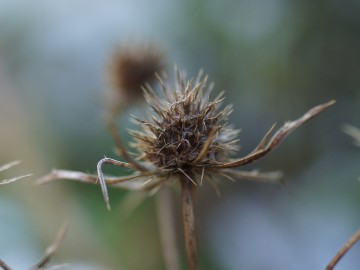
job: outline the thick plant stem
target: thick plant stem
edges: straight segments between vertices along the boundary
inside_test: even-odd
[[[159,230],[162,246],[165,265],[167,270],[180,270],[177,245],[176,241],[176,237],[174,217],[174,210],[172,198],[171,194],[172,190],[168,186],[164,185],[159,192],[157,198],[157,213],[159,226]]]
[[[358,229],[345,244],[338,252],[328,265],[326,268],[326,270],[332,270],[340,260],[348,251],[356,242],[360,240],[360,229]]]
[[[196,242],[195,229],[195,220],[193,208],[192,192],[195,185],[186,177],[181,178],[182,196],[182,209],[183,217],[184,235],[186,251],[188,263],[188,270],[197,270]]]

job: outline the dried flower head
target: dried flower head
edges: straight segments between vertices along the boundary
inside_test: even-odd
[[[181,184],[184,234],[189,270],[197,270],[196,250],[195,223],[192,198],[196,187],[207,180],[214,185],[213,179],[223,176],[231,179],[233,177],[260,181],[277,182],[282,176],[280,171],[265,173],[254,171],[249,172],[233,169],[256,161],[265,156],[279,145],[281,141],[295,129],[333,104],[334,100],[320,105],[311,109],[297,120],[285,123],[275,134],[270,136],[275,126],[274,124],[253,151],[239,159],[233,159],[229,156],[238,149],[236,136],[239,132],[226,122],[232,110],[230,105],[222,108],[223,92],[211,101],[210,96],[212,85],[208,86],[207,76],[203,77],[201,71],[196,80],[186,80],[184,73],[176,72],[176,80],[175,84],[166,83],[163,78],[157,76],[162,93],[155,93],[149,84],[143,89],[146,100],[151,107],[152,113],[147,119],[133,119],[141,127],[142,131],[130,131],[134,139],[131,146],[136,150],[137,154],[130,154],[123,144],[113,120],[109,117],[108,124],[119,154],[124,158],[125,162],[105,157],[98,162],[97,169],[98,175],[91,175],[76,171],[56,170],[39,180],[39,184],[59,179],[67,179],[89,183],[100,183],[106,205],[110,210],[107,185],[112,185],[131,190],[143,190],[156,191],[164,184],[176,182]],[[129,176],[117,177],[104,177],[102,170],[103,164],[111,164],[130,169],[135,172]]]
[[[131,132],[137,142],[133,145],[141,155],[137,158],[165,174],[172,175],[180,174],[185,175],[196,184],[205,167],[228,159],[230,154],[237,150],[236,139],[237,131],[227,124],[228,117],[232,110],[231,104],[220,110],[223,92],[218,95],[214,100],[210,101],[209,96],[213,85],[207,86],[207,77],[202,78],[201,73],[195,81],[186,81],[184,76],[178,73],[176,86],[167,85],[159,78],[163,91],[163,96],[156,95],[149,85],[146,89],[145,96],[154,113],[151,119],[145,120],[135,120],[143,128],[142,132],[135,131]]]
[[[231,169],[254,162],[264,156],[276,147],[290,132],[334,103],[333,101],[315,107],[296,121],[287,123],[270,138],[274,125],[253,151],[242,159],[232,160],[229,155],[238,149],[236,136],[239,132],[227,124],[228,117],[232,110],[230,105],[220,110],[223,92],[211,101],[209,97],[213,85],[208,86],[208,79],[200,73],[196,80],[187,80],[182,72],[176,72],[176,83],[172,85],[165,83],[162,78],[158,77],[162,91],[162,95],[156,95],[150,86],[145,87],[145,97],[154,114],[147,120],[134,119],[142,127],[142,131],[130,131],[136,141],[132,146],[136,148],[139,153],[135,161],[126,152],[122,144],[117,146],[128,163],[121,162],[108,158],[102,159],[98,165],[98,172],[105,198],[107,202],[106,182],[102,174],[102,164],[107,163],[138,170],[132,177],[140,178],[147,177],[146,184],[151,183],[150,187],[156,187],[165,182],[176,180],[189,181],[195,186],[202,183],[204,179],[211,180],[215,176],[249,178],[259,180],[278,180],[282,174],[276,172],[263,174],[256,172],[244,172]]]
[[[164,57],[160,49],[153,45],[128,44],[127,46],[124,46],[112,54],[108,65],[106,74],[108,83],[110,88],[108,94],[108,100],[111,111],[115,113],[122,110],[122,108],[143,98],[141,87],[147,83],[152,84],[155,79],[155,73],[158,73],[162,71],[164,67]]]
[[[99,161],[97,168],[98,176],[71,171],[55,170],[49,175],[40,179],[39,183],[49,182],[55,179],[63,178],[92,183],[96,183],[99,178],[105,200],[109,209],[109,200],[107,190],[107,185],[113,185],[123,188],[134,190],[155,190],[163,184],[179,180],[181,182],[190,182],[194,186],[202,184],[204,179],[213,183],[212,179],[221,176],[264,181],[277,182],[282,176],[280,171],[265,173],[254,171],[249,172],[236,170],[234,168],[252,163],[265,156],[279,145],[281,141],[295,129],[336,102],[332,101],[314,107],[297,120],[287,122],[271,137],[275,124],[270,129],[252,152],[239,159],[233,159],[229,156],[238,149],[236,137],[239,132],[227,123],[228,117],[232,110],[230,106],[220,107],[223,100],[223,92],[211,101],[210,96],[212,85],[208,86],[208,78],[203,76],[201,71],[195,80],[187,80],[183,72],[176,71],[176,81],[173,85],[165,82],[163,78],[157,76],[162,93],[156,94],[148,84],[144,90],[145,98],[154,113],[146,119],[134,119],[141,127],[142,131],[130,131],[135,140],[132,145],[137,151],[135,157],[126,150],[112,120],[108,119],[109,127],[119,153],[126,162],[119,161],[106,157]],[[111,164],[131,169],[135,172],[126,177],[103,177],[102,164]],[[128,182],[128,180],[140,180],[133,182]]]

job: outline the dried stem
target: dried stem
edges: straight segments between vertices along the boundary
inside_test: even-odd
[[[186,251],[188,263],[188,270],[196,270],[197,268],[196,242],[195,227],[195,220],[193,206],[193,202],[192,193],[194,186],[193,184],[187,177],[183,176],[181,180],[182,194],[182,211],[183,217],[184,235]]]
[[[345,244],[338,252],[328,265],[326,268],[326,270],[332,270],[340,260],[349,250],[356,242],[360,240],[360,229],[358,229]]]
[[[9,267],[5,262],[0,259],[0,267],[4,270],[11,270],[13,269]]]
[[[3,185],[11,183],[24,178],[33,175],[31,174],[27,174],[25,175],[24,175],[16,177],[10,179],[0,180],[0,185]],[[0,166],[0,172],[7,170],[21,163],[21,161],[17,160],[16,160]]]
[[[102,171],[102,165],[105,164],[110,164],[121,167],[126,168],[133,168],[133,165],[131,164],[119,161],[109,158],[107,158],[105,157],[98,162],[97,167],[98,177],[101,187],[104,199],[108,210],[111,210],[108,194],[106,185],[106,181]]]
[[[256,170],[250,171],[242,171],[230,169],[226,169],[222,171],[222,174],[222,175],[232,177],[232,176],[237,178],[238,179],[242,179],[246,180],[262,182],[267,183],[282,183],[281,178],[282,180],[283,174],[281,171],[264,172],[262,173]],[[219,172],[216,173],[221,173],[221,171]]]
[[[106,119],[107,126],[114,142],[119,155],[121,155],[127,163],[131,164],[138,170],[144,172],[148,171],[148,169],[143,166],[131,157],[131,156],[126,149],[122,140],[119,133],[115,123],[112,117],[108,116]]]
[[[236,167],[243,166],[256,161],[263,157],[276,148],[284,138],[285,138],[293,131],[304,123],[311,119],[335,103],[335,101],[333,100],[328,102],[314,107],[307,112],[302,116],[296,120],[286,123],[270,138],[270,134],[274,127],[274,124],[269,130],[261,141],[259,145],[249,154],[243,158],[234,161],[222,163],[215,164],[210,167],[215,168],[232,168]]]
[[[32,176],[32,174],[27,174],[25,175],[24,175],[8,179],[0,180],[0,185],[4,185],[9,184],[11,183],[27,177]]]
[[[98,184],[98,176],[93,174],[88,174],[81,172],[77,171],[65,170],[53,170],[51,173],[42,177],[36,181],[36,185],[40,185],[55,181],[62,179],[70,180],[85,183],[94,184]],[[145,173],[143,174],[133,174],[128,176],[116,177],[106,177],[104,178],[106,185],[111,185],[120,188],[137,191],[146,190],[147,186],[145,188],[142,183],[132,182],[127,182],[130,180],[140,179],[150,175],[150,174]]]
[[[44,268],[49,262],[51,258],[56,251],[63,240],[67,231],[68,227],[68,222],[65,222],[60,229],[55,239],[51,245],[47,248],[43,257],[38,263],[29,269],[30,270],[35,270],[44,269]]]
[[[169,186],[164,185],[159,191],[157,198],[157,212],[159,227],[159,231],[162,245],[163,253],[166,269],[171,270],[180,270],[176,237],[174,217],[173,215],[174,211],[173,203],[172,198],[172,191]]]
[[[21,161],[17,160],[15,161],[13,161],[0,166],[0,172],[10,169],[10,168],[15,166],[21,163]]]

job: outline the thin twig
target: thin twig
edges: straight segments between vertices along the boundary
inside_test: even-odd
[[[119,133],[115,123],[112,117],[107,115],[106,120],[107,126],[114,142],[116,146],[116,148],[118,152],[124,159],[127,163],[131,164],[138,170],[142,172],[145,172],[149,170],[143,166],[138,162],[132,158],[126,149],[122,140]]]
[[[125,167],[125,168],[129,166],[129,164],[127,163],[122,162],[109,158],[107,158],[105,157],[98,162],[97,167],[98,178],[100,183],[103,196],[104,199],[108,210],[110,211],[111,209],[109,201],[108,193],[106,183],[102,170],[102,165],[105,164],[111,164],[116,166]]]
[[[46,270],[55,270],[62,269],[70,267],[71,264],[67,263],[63,263],[63,264],[52,265],[52,266],[46,268]]]
[[[230,169],[225,169],[227,170],[219,171],[226,175],[233,176],[240,179],[255,181],[269,183],[281,183],[281,180],[284,174],[280,171],[264,172],[259,172],[258,170],[248,171],[242,171]]]
[[[215,168],[232,168],[236,167],[243,166],[256,161],[263,157],[276,148],[284,138],[285,138],[293,131],[304,123],[311,119],[335,103],[335,101],[333,100],[328,102],[314,107],[307,112],[302,116],[296,120],[286,123],[269,139],[270,132],[271,132],[274,126],[269,130],[259,144],[251,153],[244,157],[240,159],[234,161],[223,163],[214,164],[210,167]]]
[[[0,166],[0,172],[10,169],[10,168],[15,166],[21,163],[21,161],[20,160],[17,160],[10,162]]]
[[[34,174],[27,174],[25,175],[24,175],[8,179],[0,180],[0,185],[5,185],[19,180],[33,175]]]
[[[63,240],[67,231],[68,227],[68,222],[65,222],[61,227],[55,239],[51,245],[47,248],[43,257],[39,262],[29,269],[30,270],[34,270],[43,269],[49,262],[51,258],[56,251]]]
[[[77,181],[82,183],[97,184],[98,182],[98,176],[94,174],[88,174],[81,172],[77,171],[65,170],[54,170],[49,174],[44,176],[37,180],[35,184],[40,185],[59,180],[61,179]],[[104,179],[107,185],[111,185],[120,188],[131,190],[140,190],[141,183],[129,182],[126,181],[131,180],[140,179],[153,174],[147,173],[141,174],[133,174],[128,176],[116,177],[107,177]]]
[[[110,211],[111,209],[109,201],[108,193],[107,188],[107,183],[102,171],[102,168],[103,164],[111,164],[117,166],[128,168],[129,168],[134,165],[126,163],[113,159],[105,157],[98,162],[97,167],[98,178],[100,183],[103,196],[104,199],[108,210]],[[143,183],[140,186],[138,190],[150,190],[159,185],[164,181],[156,177],[154,177],[154,179],[156,178],[156,181],[151,181]],[[136,176],[137,177],[130,177],[132,179],[145,176],[150,176],[155,174],[151,173],[153,172],[147,171],[141,174]],[[130,180],[129,177],[126,180]]]
[[[181,180],[182,194],[182,211],[183,217],[184,235],[186,251],[188,264],[188,270],[197,270],[197,254],[195,228],[195,220],[193,206],[192,193],[194,186],[193,184],[187,177],[183,176]]]
[[[152,172],[145,172],[143,173],[133,173],[132,175],[119,177],[104,177],[102,173],[100,175],[101,179],[101,183],[105,182],[105,186],[110,185],[117,188],[134,191],[151,191],[162,184],[166,180],[163,178],[158,178],[150,183],[145,184],[141,181],[135,181],[133,182],[128,180],[142,180],[148,177],[154,176]],[[84,183],[95,184],[99,184],[99,175],[89,174],[77,171],[65,170],[54,170],[49,174],[44,176],[37,180],[35,184],[40,185],[55,181],[62,180],[60,179],[75,181]],[[103,193],[103,197],[104,193],[103,186],[101,186]],[[107,195],[106,191],[105,195]]]
[[[332,270],[340,260],[349,250],[356,242],[360,240],[360,229],[358,229],[350,238],[345,244],[338,252],[328,265],[326,268],[326,270]]]
[[[11,270],[13,269],[9,267],[5,262],[0,259],[0,267],[4,270]]]
[[[171,189],[166,184],[159,190],[159,194],[157,196],[157,214],[159,226],[159,232],[161,240],[163,253],[166,269],[171,270],[180,270],[179,260],[178,255],[179,253],[177,247],[176,235],[174,217],[174,210],[172,198]]]
[[[0,185],[3,185],[11,183],[24,178],[33,175],[31,174],[26,174],[21,176],[15,177],[8,179],[0,180]],[[0,166],[0,172],[7,170],[21,163],[21,161],[17,160],[10,162]]]

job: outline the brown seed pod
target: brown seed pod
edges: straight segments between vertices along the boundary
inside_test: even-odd
[[[107,119],[109,127],[118,151],[124,161],[120,161],[105,157],[98,162],[96,176],[74,171],[56,170],[39,180],[39,184],[61,179],[66,179],[95,184],[100,183],[106,205],[110,210],[110,205],[107,186],[111,185],[131,190],[155,192],[166,184],[179,183],[182,191],[182,206],[185,246],[188,260],[188,270],[197,270],[195,219],[193,208],[193,197],[197,188],[206,180],[214,185],[213,179],[225,177],[232,178],[248,179],[253,181],[278,182],[282,175],[279,171],[264,173],[256,171],[247,172],[236,169],[261,159],[277,147],[291,132],[335,103],[335,101],[330,101],[312,108],[296,120],[287,122],[272,135],[275,125],[266,133],[254,150],[242,157],[235,159],[231,158],[230,154],[238,149],[236,137],[239,131],[227,124],[228,118],[233,108],[229,105],[222,108],[223,93],[210,100],[211,84],[209,86],[207,77],[200,72],[197,78],[193,80],[187,80],[184,74],[176,70],[176,79],[174,85],[161,77],[157,76],[161,93],[155,93],[148,83],[144,89],[145,98],[152,111],[143,119],[134,119],[141,129],[136,131],[131,131],[134,140],[131,146],[136,150],[137,154],[128,153],[118,133],[112,118]],[[133,171],[131,175],[116,177],[105,177],[102,169],[104,164],[109,164],[129,169]],[[177,269],[173,267],[168,269]]]
[[[109,90],[107,94],[107,105],[112,113],[116,115],[128,106],[138,101],[143,99],[143,95],[141,87],[147,83],[152,84],[155,79],[155,73],[160,73],[165,66],[163,54],[159,48],[151,44],[146,45],[128,44],[115,51],[111,56],[106,71],[106,79],[109,86]]]
[[[217,161],[224,161],[237,149],[235,137],[239,132],[227,124],[228,117],[232,111],[232,106],[229,105],[220,110],[222,100],[223,92],[218,95],[214,100],[210,101],[209,96],[212,89],[212,83],[208,87],[207,77],[203,78],[201,72],[196,80],[187,82],[185,78],[179,71],[176,86],[167,85],[159,78],[160,84],[163,84],[163,95],[156,95],[150,87],[146,87],[145,98],[151,107],[154,113],[152,119],[146,120],[137,120],[143,129],[142,133],[134,131],[132,133],[136,140],[135,146],[142,155],[140,159],[154,165],[159,169],[166,170],[173,173],[179,173],[182,171],[190,176],[193,174],[201,174],[202,167],[212,164]]]

